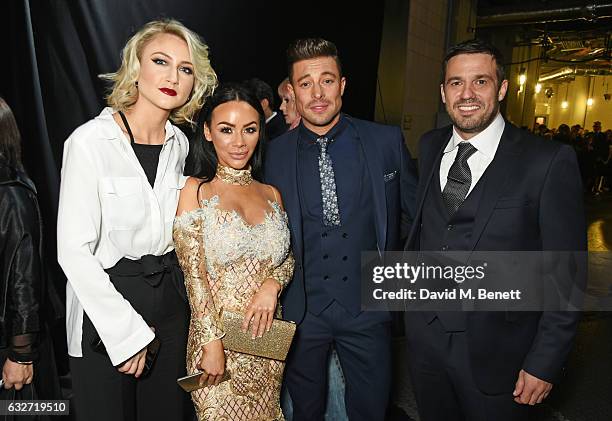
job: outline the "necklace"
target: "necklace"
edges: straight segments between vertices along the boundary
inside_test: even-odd
[[[250,184],[253,180],[251,173],[251,169],[250,165],[247,169],[241,170],[237,170],[229,167],[223,166],[219,164],[217,167],[216,177],[217,177],[222,181],[229,184],[245,186]]]

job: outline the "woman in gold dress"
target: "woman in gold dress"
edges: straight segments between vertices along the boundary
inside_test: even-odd
[[[192,314],[187,349],[187,373],[203,371],[202,382],[208,386],[191,393],[200,420],[262,420],[283,420],[279,399],[284,362],[224,350],[222,339],[224,335],[219,316],[221,310],[229,310],[245,314],[243,330],[249,329],[253,337],[265,335],[275,316],[281,316],[276,300],[293,273],[293,259],[289,251],[290,239],[287,217],[276,188],[261,183],[263,145],[264,115],[259,102],[247,88],[241,85],[226,85],[218,88],[202,110],[203,129],[191,150],[193,167],[192,175],[181,192],[174,228],[175,248],[183,271]],[[230,380],[221,382],[225,370],[231,375]]]

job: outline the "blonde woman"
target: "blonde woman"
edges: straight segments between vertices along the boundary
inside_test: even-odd
[[[285,78],[279,85],[277,91],[279,96],[281,100],[281,104],[279,108],[283,114],[285,119],[286,124],[290,125],[289,130],[291,130],[298,126],[301,120],[301,117],[296,108],[295,96],[292,90],[290,90],[289,85],[290,83],[288,78]]]
[[[216,86],[217,80],[208,58],[208,49],[195,34],[175,20],[149,22],[129,40],[122,53],[122,64],[117,72],[101,76],[112,82],[112,90],[107,99],[108,105],[98,116],[75,130],[65,143],[63,160],[58,223],[58,259],[67,277],[67,334],[77,419],[90,421],[129,420],[181,420],[186,409],[184,394],[176,384],[176,379],[185,374],[185,354],[189,312],[183,281],[172,243],[172,226],[180,191],[186,181],[182,174],[188,147],[188,138],[172,123],[193,123],[193,116]]]

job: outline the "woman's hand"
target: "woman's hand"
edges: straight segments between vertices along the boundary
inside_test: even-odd
[[[5,390],[13,387],[17,390],[22,390],[23,385],[32,383],[33,377],[33,364],[20,364],[7,359],[5,360],[2,372],[2,378]]]
[[[203,346],[203,352],[200,361],[197,365],[197,368],[203,371],[200,381],[200,386],[209,385],[207,386],[215,385],[215,386],[219,384],[223,376],[225,369],[225,357],[223,345],[221,339],[216,339]]]
[[[143,371],[146,358],[147,346],[140,351],[125,362],[119,367],[118,366],[118,371],[124,374],[132,375],[136,378],[140,377]]]
[[[262,337],[264,333],[270,331],[274,317],[274,312],[276,308],[278,296],[281,288],[276,280],[269,278],[264,281],[257,292],[253,297],[247,309],[242,325],[242,330],[246,333],[251,323],[252,338]]]
[[[145,347],[121,365],[118,369],[119,372],[129,375],[134,375],[135,379],[136,378],[140,377],[144,369],[145,362],[146,362],[147,347]],[[149,326],[152,331],[155,332],[155,327]]]

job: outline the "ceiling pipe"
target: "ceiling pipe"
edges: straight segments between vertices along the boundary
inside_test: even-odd
[[[572,76],[599,75],[612,75],[612,70],[609,68],[598,68],[578,67],[574,68],[570,67],[564,67],[557,70],[550,72],[542,74],[538,79],[539,83],[556,79]]]
[[[572,74],[574,74],[575,68],[565,67],[554,71],[540,75],[539,79],[538,77],[538,82],[543,82],[549,80],[555,79],[561,77]]]
[[[590,21],[596,21],[599,19],[612,17],[612,3],[606,4],[592,4],[584,6],[519,12],[501,13],[477,17],[477,27],[482,28],[495,26],[514,25],[541,23],[549,23],[581,20]]]

